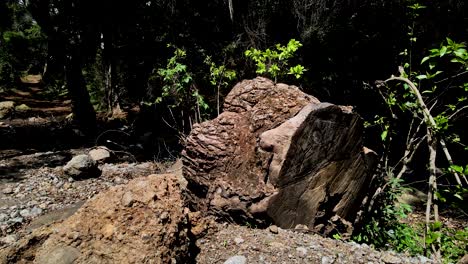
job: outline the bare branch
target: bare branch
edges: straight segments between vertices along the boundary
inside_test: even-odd
[[[417,98],[418,102],[422,109],[424,116],[425,120],[428,124],[428,128],[430,129],[432,134],[436,134],[432,130],[438,126],[435,121],[427,107],[422,97],[414,83],[407,78],[402,77],[398,77],[392,76],[392,77],[383,82],[395,81],[393,80],[405,82],[410,88],[410,89]],[[446,144],[444,140],[440,139],[440,143],[447,160],[451,166],[453,164],[453,160],[449,152]],[[459,185],[463,185],[460,179],[460,175],[456,172],[453,172],[454,176],[456,180]],[[461,175],[464,180],[467,185],[468,181],[464,175]]]

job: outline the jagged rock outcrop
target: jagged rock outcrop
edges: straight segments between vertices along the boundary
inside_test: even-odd
[[[368,187],[371,175],[374,153],[362,147],[362,120],[350,107],[338,106],[321,102],[317,99],[300,91],[297,87],[283,84],[275,84],[264,77],[238,83],[226,98],[223,113],[215,119],[196,125],[187,139],[183,155],[184,175],[188,182],[187,198],[195,209],[240,222],[260,220],[266,221],[270,218],[281,227],[289,228],[301,223],[327,234],[337,226],[334,222],[338,222],[347,229],[354,218]]]
[[[172,174],[150,175],[150,176],[133,180],[126,185],[120,185],[98,195],[89,201],[73,215],[61,223],[37,230],[14,245],[0,251],[0,263],[129,263],[190,263],[194,258],[192,247],[195,239],[191,230],[190,212],[184,206],[181,195],[179,177]]]

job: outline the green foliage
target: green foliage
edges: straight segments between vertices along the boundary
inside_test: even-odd
[[[405,245],[411,245],[414,232],[405,225],[400,223],[400,220],[406,218],[408,213],[412,211],[411,207],[406,204],[398,203],[398,197],[408,190],[408,189],[402,186],[403,181],[394,177],[391,172],[387,172],[389,177],[388,181],[386,183],[389,187],[380,197],[376,206],[369,216],[369,220],[358,234],[356,234],[352,239],[358,242],[372,244],[380,248],[392,247],[401,249],[406,248]]]
[[[161,103],[163,99],[169,97],[175,101],[169,105],[172,107],[179,107],[183,104],[187,105],[194,99],[197,106],[199,106],[205,110],[209,108],[208,104],[204,100],[203,96],[199,92],[193,84],[193,79],[191,74],[188,70],[187,65],[182,62],[186,57],[186,51],[176,47],[172,57],[168,59],[167,64],[165,68],[159,68],[157,71],[157,76],[162,78],[162,95],[156,98],[155,103]],[[168,47],[172,47],[170,44]]]
[[[216,65],[212,60],[210,56],[205,57],[205,62],[209,67],[210,74],[209,76],[210,84],[216,87],[217,99],[217,112],[219,116],[220,110],[220,93],[222,89],[224,89],[237,78],[237,74],[235,70],[227,69],[225,65]]]
[[[412,254],[431,254],[431,246],[440,247],[440,251],[445,262],[455,262],[466,250],[466,231],[457,231],[443,227],[441,222],[433,222],[426,227],[423,222],[413,227],[402,222],[411,208],[407,205],[396,203],[396,199],[402,192],[401,181],[394,181],[393,175],[403,176],[408,174],[414,155],[428,155],[417,150],[421,146],[428,147],[427,137],[442,139],[451,144],[467,149],[460,136],[455,133],[457,115],[468,107],[466,103],[468,82],[461,77],[468,72],[468,57],[465,44],[448,38],[436,48],[430,49],[428,55],[419,60],[413,50],[413,45],[418,41],[413,23],[408,29],[409,48],[400,53],[403,59],[403,66],[399,68],[399,77],[393,77],[378,86],[378,91],[388,112],[383,115],[376,115],[373,121],[366,123],[367,127],[379,126],[384,152],[380,166],[390,180],[384,184],[384,193],[379,196],[379,201],[374,207],[364,228],[354,239],[374,244],[378,247],[390,248]],[[435,192],[433,203],[455,207],[457,201],[463,200],[466,188],[454,182],[448,176],[453,174],[464,175],[466,167],[451,164],[438,179],[451,183]],[[386,85],[389,80],[401,80],[406,79],[415,85],[421,95],[420,101],[416,92],[406,82]],[[412,20],[418,17],[418,11],[426,7],[414,3],[409,7]],[[423,121],[428,120],[421,99],[428,108],[435,124]],[[427,168],[431,166],[429,157],[419,157],[418,160],[428,159]],[[447,165],[438,160],[436,166],[443,167]],[[392,142],[392,137],[407,139]],[[400,150],[406,150],[401,154],[397,154]],[[413,64],[414,60],[422,63]]]
[[[30,72],[35,74],[39,73],[45,62],[46,50],[46,38],[38,24],[31,18],[24,4],[16,3],[12,3],[6,4],[11,18],[9,27],[0,32],[0,86],[5,85],[10,85],[21,76]]]
[[[280,44],[276,44],[275,49],[267,49],[263,51],[253,48],[245,51],[245,56],[250,59],[254,61],[257,67],[256,72],[261,75],[266,75],[274,79],[276,83],[278,77],[281,77],[287,74],[292,75],[297,79],[301,78],[301,77],[306,70],[302,65],[297,65],[289,67],[289,60],[294,57],[296,51],[303,45],[299,42],[294,39],[291,39],[285,47]]]
[[[237,74],[235,70],[227,69],[225,65],[217,65],[212,61],[211,57],[207,56],[205,60],[205,63],[210,67],[209,72],[210,70],[210,82],[213,86],[218,87],[218,86],[222,87],[226,87],[233,81],[237,78]]]

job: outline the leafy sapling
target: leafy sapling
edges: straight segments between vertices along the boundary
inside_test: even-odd
[[[294,66],[289,66],[289,60],[294,57],[297,51],[302,45],[300,42],[292,38],[285,47],[280,44],[276,44],[274,49],[269,48],[263,51],[253,48],[245,51],[245,56],[255,62],[256,68],[256,73],[267,76],[274,79],[275,84],[277,81],[278,77],[282,77],[286,75],[293,75],[297,79],[301,78],[305,71],[307,71],[305,67],[299,64]]]

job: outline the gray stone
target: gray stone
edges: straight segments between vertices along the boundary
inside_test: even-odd
[[[236,237],[234,240],[234,241],[236,244],[240,244],[244,242],[244,241],[245,240],[240,237]]]
[[[11,221],[9,222],[14,223],[23,223],[24,219],[21,217],[16,217],[9,220]]]
[[[385,252],[382,257],[381,259],[384,263],[393,264],[397,264],[402,263],[402,260],[398,257],[387,252]]]
[[[37,263],[44,264],[70,264],[74,263],[76,259],[80,258],[80,252],[76,248],[68,246],[63,246],[65,247],[58,247],[47,253],[42,255],[38,257]]]
[[[19,212],[19,213],[22,217],[27,218],[31,217],[31,213],[28,209],[24,209]]]
[[[15,210],[10,213],[10,218],[14,218],[18,216],[19,214],[19,212]]]
[[[104,162],[108,160],[111,156],[111,154],[109,150],[107,148],[103,147],[99,147],[94,149],[93,149],[89,152],[89,156],[95,161],[100,162]]]
[[[4,194],[10,194],[14,193],[14,192],[13,188],[9,187],[4,188],[2,191]]]
[[[72,158],[63,168],[63,172],[75,180],[85,179],[88,178],[92,178],[100,176],[101,172],[97,165],[96,161],[94,161],[89,155],[84,154],[78,155]]]
[[[37,207],[33,207],[30,212],[31,216],[34,217],[38,216],[38,215],[42,214],[43,210],[41,208]]]
[[[225,264],[246,264],[247,262],[247,261],[246,257],[239,255],[235,255],[237,256],[233,256],[228,259],[223,263]]]
[[[4,222],[5,221],[9,218],[7,214],[3,213],[0,213],[0,222]]]
[[[277,226],[275,225],[273,225],[269,227],[269,231],[274,234],[278,234],[279,231]]]
[[[298,247],[297,249],[296,247],[296,252],[299,257],[303,258],[307,256],[307,249],[303,247]]]
[[[330,264],[334,262],[334,258],[326,256],[323,256],[321,259],[321,263],[324,264]]]
[[[13,235],[9,235],[4,237],[0,239],[0,241],[6,244],[10,244],[15,243],[18,239],[17,235],[11,234]]]

